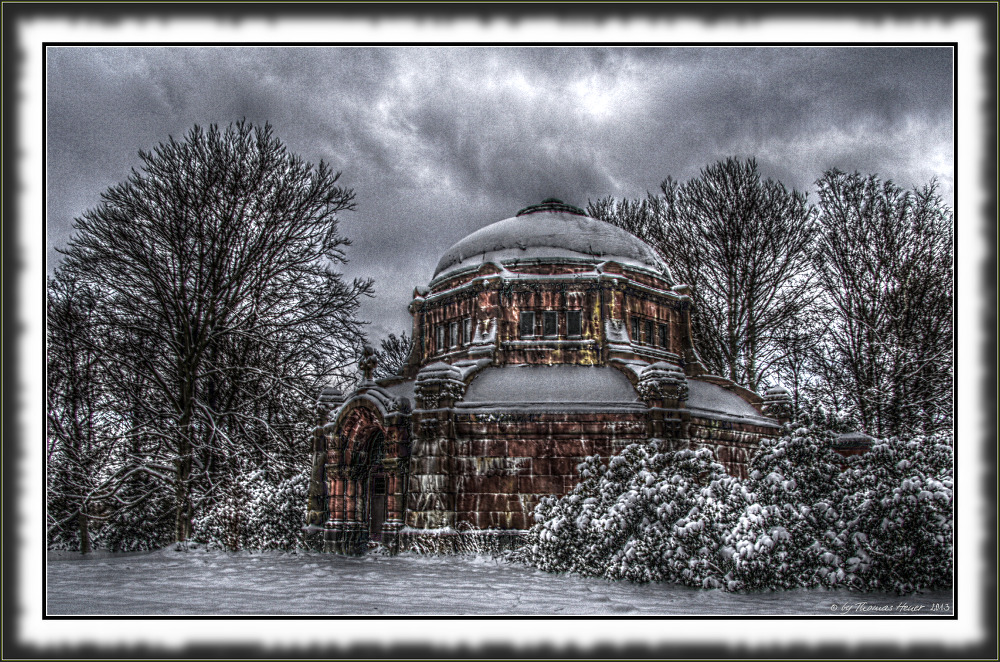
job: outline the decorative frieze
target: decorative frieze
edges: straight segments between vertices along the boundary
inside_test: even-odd
[[[793,401],[791,395],[784,387],[779,386],[775,386],[768,389],[765,394],[762,409],[764,415],[776,419],[783,424],[790,421],[793,415]]]
[[[651,365],[643,370],[637,384],[637,389],[642,398],[653,406],[670,406],[677,407],[688,398],[688,389],[687,378],[679,366],[664,362],[659,362]]]

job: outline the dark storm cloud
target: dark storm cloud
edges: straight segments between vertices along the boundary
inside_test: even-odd
[[[699,52],[678,67],[663,67],[666,84],[654,90],[645,124],[659,128],[671,147],[650,155],[647,165],[655,170],[659,158],[663,173],[685,178],[696,173],[679,171],[691,166],[698,168],[728,155],[757,156],[765,171],[770,170],[788,185],[808,189],[825,168],[837,165],[843,169],[872,168],[897,178],[916,168],[918,182],[938,174],[926,161],[927,153],[946,149],[950,161],[951,119],[950,52],[907,49],[903,54],[894,49],[712,49]],[[919,149],[914,141],[922,138],[931,150]]]
[[[49,260],[68,239],[70,220],[98,202],[100,193],[139,164],[135,152],[184,133],[194,124],[268,121],[291,150],[314,162],[324,159],[343,172],[342,184],[357,190],[358,211],[342,216],[341,229],[354,241],[346,274],[375,277],[378,298],[363,307],[375,337],[410,329],[406,307],[414,285],[427,283],[440,255],[465,234],[551,195],[578,205],[605,195],[641,196],[669,175],[684,181],[715,160],[729,156],[756,157],[764,174],[804,191],[829,167],[877,173],[911,187],[939,177],[948,202],[952,195],[952,67],[949,49],[869,48],[617,48],[300,48],[56,48],[48,56]]]

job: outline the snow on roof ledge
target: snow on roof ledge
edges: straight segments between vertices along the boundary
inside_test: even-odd
[[[714,413],[744,419],[751,419],[773,425],[777,423],[773,420],[762,416],[752,405],[737,394],[716,384],[695,378],[689,378],[687,382],[688,386],[688,394],[687,407],[694,413],[698,411],[703,412],[712,418]]]

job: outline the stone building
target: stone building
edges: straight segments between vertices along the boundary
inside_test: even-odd
[[[414,347],[401,377],[374,382],[371,349],[362,361],[363,381],[347,396],[328,388],[319,401],[323,423],[316,431],[309,520],[315,530],[322,526],[326,550],[361,554],[375,540],[394,550],[414,545],[422,536],[458,536],[481,530],[515,533],[532,525],[531,515],[540,496],[566,494],[578,482],[577,465],[587,455],[611,456],[629,444],[654,437],[673,440],[677,447],[709,446],[729,471],[740,476],[760,438],[775,435],[788,411],[789,395],[779,387],[762,397],[704,369],[690,337],[692,308],[689,287],[674,282],[667,268],[649,246],[623,230],[587,216],[582,210],[551,198],[467,236],[443,254],[427,287],[416,287],[410,307]]]

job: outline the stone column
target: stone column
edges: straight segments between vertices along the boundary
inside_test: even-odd
[[[325,524],[324,545],[324,551],[339,553],[343,553],[344,533],[345,523],[344,519],[345,507],[344,497],[345,485],[344,478],[332,467],[328,470],[328,475],[332,474],[330,481],[329,512],[329,518]]]
[[[400,468],[397,462],[389,461],[384,463],[387,471],[386,497],[387,503],[387,510],[386,519],[382,527],[382,536],[383,544],[393,555],[399,551],[399,533],[403,526],[402,518],[403,498],[401,492],[402,480],[398,473]]]
[[[461,370],[444,363],[436,363],[425,367],[418,375],[416,382],[416,396],[418,409],[413,415],[414,441],[411,459],[408,492],[414,498],[407,516],[409,526],[424,529],[438,529],[454,526],[456,498],[452,462],[454,442],[453,407],[464,395],[465,386]]]
[[[342,526],[343,532],[340,553],[347,555],[361,555],[365,553],[368,540],[367,529],[367,522],[361,520],[365,513],[364,505],[360,503],[360,499],[364,498],[365,491],[361,489],[358,479],[346,476],[344,480],[345,486],[344,502],[345,508],[344,520]]]

